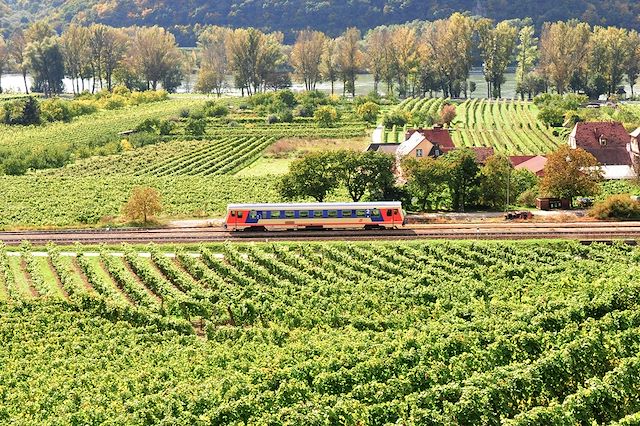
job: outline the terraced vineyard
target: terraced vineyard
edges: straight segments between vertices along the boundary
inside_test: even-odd
[[[554,135],[541,121],[537,120],[532,103],[512,100],[506,100],[494,101],[474,99],[466,101],[458,106],[458,115],[453,134],[454,142],[459,146],[482,146],[493,147],[496,152],[514,155],[526,155],[545,154],[554,150],[563,140],[559,137]]]
[[[121,257],[106,251],[69,256],[50,248],[48,257],[34,256],[25,245],[20,256],[0,247],[0,383],[13,384],[10,392],[1,392],[0,422],[10,424],[144,424],[292,424],[405,425],[498,424],[516,425],[633,423],[640,412],[640,314],[639,249],[623,245],[582,245],[571,242],[464,242],[354,243],[235,245],[180,247],[173,257],[152,246],[146,258],[132,247],[123,247]]]
[[[138,176],[214,176],[233,174],[250,164],[260,157],[263,151],[275,141],[275,137],[261,136],[239,136],[237,137],[223,137],[212,140],[190,141],[169,141],[156,145],[148,146],[116,155],[103,157],[97,157],[77,162],[62,169],[53,169],[45,174],[57,176],[103,176],[107,175]]]
[[[484,99],[473,99],[465,101],[457,106],[457,117],[452,124],[452,137],[456,146],[465,147],[493,147],[496,152],[511,155],[532,155],[549,153],[564,141],[562,135],[557,136],[540,121],[536,117],[535,107],[532,103],[514,100],[506,100],[492,101]],[[410,98],[400,103],[399,108],[414,113],[418,111],[437,114],[447,100],[435,98]],[[402,142],[405,129],[388,129],[387,142]]]

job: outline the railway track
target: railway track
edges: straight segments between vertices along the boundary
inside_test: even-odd
[[[221,228],[169,228],[147,229],[100,229],[41,231],[20,231],[0,232],[0,240],[8,245],[18,245],[24,241],[28,241],[34,245],[43,245],[51,242],[59,245],[84,244],[155,243],[188,243],[240,241],[344,241],[439,239],[485,239],[489,240],[544,239],[560,238],[587,241],[634,240],[640,239],[640,222],[576,222],[568,223],[482,223],[410,225],[402,229],[394,230],[361,230],[289,231],[229,232]]]

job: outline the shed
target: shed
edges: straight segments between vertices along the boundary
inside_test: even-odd
[[[564,198],[540,197],[536,199],[536,207],[540,210],[566,210],[571,209],[572,203],[570,199]]]

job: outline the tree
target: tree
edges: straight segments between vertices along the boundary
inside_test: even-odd
[[[338,114],[335,108],[331,106],[320,106],[314,113],[314,118],[320,127],[333,127],[338,120]]]
[[[367,32],[364,39],[364,61],[373,78],[374,90],[377,94],[378,91],[378,85],[382,78],[386,60],[386,52],[388,48],[389,40],[388,31],[383,27],[377,27]]]
[[[325,44],[322,58],[321,69],[323,80],[331,82],[331,95],[335,94],[335,82],[338,78],[337,51],[337,41],[334,39],[328,38]]]
[[[633,52],[628,50],[628,30],[611,27],[606,28],[602,27],[595,27],[593,34],[590,41],[589,76],[600,75],[603,77],[606,87],[606,93],[609,95],[615,94],[618,87],[622,82],[627,68],[626,63],[628,56]]]
[[[321,70],[322,58],[327,38],[322,32],[305,30],[298,33],[297,39],[291,50],[290,60],[296,75],[304,84],[306,90],[315,90],[317,82],[321,81]]]
[[[309,154],[302,158],[292,162],[288,173],[282,177],[278,184],[279,192],[284,199],[290,200],[310,197],[314,199],[318,202],[323,202],[328,194],[335,190],[339,183],[338,175],[336,171],[336,158],[334,154],[329,152],[321,152]]]
[[[421,211],[432,210],[437,207],[438,201],[447,184],[447,164],[442,161],[430,157],[418,158],[407,157],[402,162],[402,167],[403,173],[407,180],[407,187],[411,196],[416,199],[417,205]]]
[[[435,81],[439,83],[445,97],[459,97],[462,90],[462,83],[466,81],[472,65],[473,30],[474,26],[473,19],[459,13],[454,13],[449,19],[435,21],[424,28],[422,35],[423,51],[422,55],[429,58],[431,68],[436,75]]]
[[[198,92],[209,94],[214,93],[221,96],[225,86],[226,78],[228,71],[228,63],[226,51],[226,41],[231,30],[221,27],[214,26],[206,28],[199,36],[198,44],[201,52],[201,64],[195,88]]]
[[[6,67],[8,61],[9,55],[7,44],[1,34],[0,37],[0,93],[3,93],[1,77],[5,67]]]
[[[447,181],[451,195],[452,201],[452,206],[454,210],[463,211],[469,201],[471,192],[478,183],[478,176],[479,170],[474,151],[467,149],[456,149],[443,156],[442,159],[447,165]]]
[[[34,80],[34,88],[43,92],[46,97],[61,93],[63,89],[64,67],[64,61],[58,41],[57,37],[51,36],[38,41],[30,42],[27,46],[25,53],[28,65],[33,74]]]
[[[128,47],[128,42],[126,34],[121,30],[116,28],[108,27],[102,36],[102,54],[100,58],[101,68],[103,69],[108,91],[112,91],[113,87],[113,75],[115,71],[120,65],[124,58]],[[164,88],[169,91],[167,87]]]
[[[367,123],[375,124],[380,111],[380,107],[376,102],[368,101],[363,104],[359,105],[356,110],[357,116],[363,120],[369,122]]]
[[[518,38],[519,42],[517,48],[517,58],[516,79],[517,93],[521,94],[523,101],[526,90],[525,80],[527,77],[533,70],[536,61],[538,57],[538,39],[534,35],[534,26],[525,26],[520,30]]]
[[[451,123],[455,118],[457,114],[457,110],[455,105],[448,104],[443,106],[440,112],[440,119],[442,123],[448,127],[450,127]]]
[[[631,96],[634,97],[634,86],[636,83],[640,74],[640,35],[636,30],[631,30],[628,34],[626,50],[627,54],[625,65],[627,80],[631,88]]]
[[[80,93],[80,81],[82,77],[84,69],[87,63],[91,63],[91,51],[89,43],[90,35],[90,31],[88,28],[79,26],[72,23],[62,35],[60,39],[60,43],[64,60],[67,75],[71,78],[72,88],[74,93]]]
[[[599,190],[599,183],[602,179],[603,175],[599,164],[594,156],[581,148],[573,149],[567,145],[563,145],[554,152],[548,156],[547,162],[544,169],[544,176],[541,183],[541,193],[548,196],[572,199],[577,196],[589,196],[597,194]]]
[[[419,54],[417,42],[417,34],[415,28],[404,25],[394,27],[391,33],[391,46],[393,54],[393,67],[398,81],[399,95],[406,96],[408,89],[409,76],[416,73],[419,62]]]
[[[28,62],[25,53],[27,42],[23,30],[18,27],[12,34],[9,40],[8,49],[9,54],[13,62],[22,74],[25,88],[25,93],[29,95],[28,81],[27,83]]]
[[[510,177],[513,171],[513,166],[506,156],[498,154],[488,158],[480,170],[480,195],[481,203],[486,206],[497,210],[501,210],[506,206],[508,193],[511,203],[519,194],[515,194],[511,187]]]
[[[141,220],[142,218],[143,223],[148,223],[149,219],[162,212],[162,205],[160,193],[157,189],[149,187],[135,187],[132,191],[131,195],[124,207],[123,210],[124,215],[131,220]]]
[[[566,91],[573,73],[577,70],[582,70],[586,65],[590,35],[590,28],[588,24],[572,21],[566,22],[546,23],[543,27],[540,43],[540,58],[541,66],[545,73],[554,84],[557,92],[561,94]]]
[[[355,98],[355,82],[357,75],[363,64],[363,56],[360,47],[361,36],[360,31],[356,28],[352,27],[347,29],[337,41],[336,52],[337,50],[336,62],[338,73],[341,77],[343,81],[343,96],[348,92]]]
[[[181,61],[181,56],[176,44],[175,37],[164,29],[157,26],[154,27],[136,28],[131,43],[131,48],[129,52],[130,59],[137,74],[143,77],[147,83],[147,87],[156,90],[159,83],[166,79],[176,68],[180,67]]]
[[[386,189],[392,185],[394,181],[393,169],[394,159],[391,155],[371,151],[365,152],[359,152],[344,150],[333,153],[336,164],[336,171],[339,181],[346,187],[347,191],[354,202],[359,202],[368,191],[371,198],[375,199],[383,195]]]
[[[236,86],[241,89],[244,96],[245,89],[249,95],[265,90],[269,77],[273,76],[278,66],[282,64],[284,57],[282,53],[282,33],[266,34],[254,28],[248,29],[237,29],[228,35],[226,41],[228,62],[230,70],[234,75]]]
[[[478,23],[479,41],[479,46],[483,62],[483,69],[486,80],[488,84],[488,98],[497,98],[501,97],[501,86],[504,81],[504,73],[511,60],[516,41],[517,33],[516,28],[506,21],[501,22],[493,28],[492,21],[484,19]]]

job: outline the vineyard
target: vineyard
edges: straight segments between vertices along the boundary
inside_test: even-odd
[[[183,248],[169,254],[152,246],[142,251],[125,245],[120,252],[84,252],[81,246],[66,254],[51,246],[46,253],[32,253],[32,248],[0,249],[0,398],[0,424],[232,424],[459,425],[636,424],[640,409],[640,351],[640,284],[638,280],[640,249],[622,245],[582,245],[570,242],[432,242],[426,243],[217,245]]]
[[[161,194],[163,203],[163,214],[169,217],[209,217],[222,215],[228,203],[253,202],[275,202],[279,199],[275,186],[275,179],[263,176],[259,178],[251,177],[221,176],[175,176],[159,177],[106,175],[91,177],[26,176],[12,177],[0,177],[0,228],[10,228],[24,226],[69,226],[81,224],[107,224],[113,219],[120,215],[122,207],[130,195],[132,188],[136,186],[151,186],[158,189]]]
[[[484,99],[472,99],[465,101],[457,106],[457,116],[452,125],[452,135],[455,145],[462,147],[493,147],[496,152],[508,155],[527,155],[546,154],[555,149],[564,139],[560,136],[555,136],[552,129],[548,129],[541,121],[537,120],[535,107],[532,103],[513,100],[492,101]],[[439,98],[409,98],[401,103],[398,107],[413,114],[422,114],[437,115],[447,100]],[[402,142],[407,127],[389,129],[386,137],[388,142]]]
[[[489,146],[494,148],[496,152],[507,154],[529,155],[546,154],[554,150],[563,140],[559,137],[554,135],[541,121],[537,120],[533,104],[526,102],[509,100],[493,101],[475,99],[466,101],[458,107],[458,114],[453,135],[456,146]]]
[[[62,169],[53,169],[47,174],[70,177],[116,175],[125,176],[214,176],[234,174],[260,157],[263,151],[274,142],[276,138],[260,136],[250,137],[226,137],[214,140],[190,141],[170,141],[129,151],[116,155],[101,157],[96,157],[86,160],[77,162]]]

